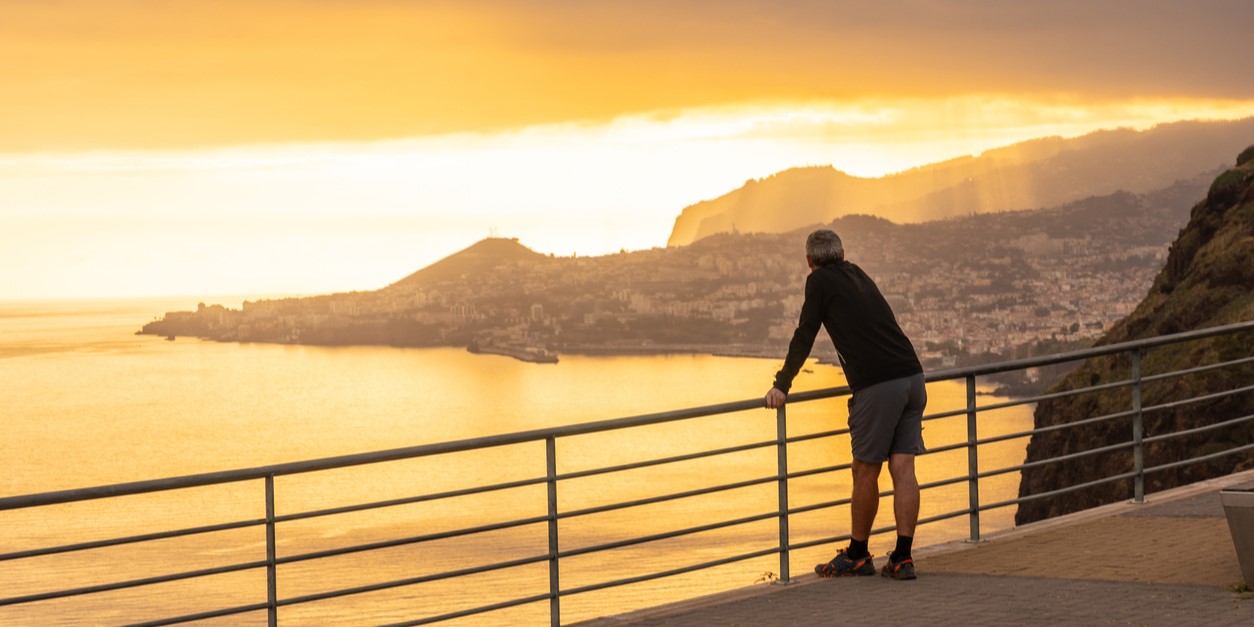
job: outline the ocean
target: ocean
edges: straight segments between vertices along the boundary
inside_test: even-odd
[[[762,397],[781,361],[700,355],[562,356],[559,364],[534,364],[452,348],[332,347],[221,343],[134,335],[141,325],[166,311],[195,309],[192,299],[169,298],[115,301],[0,302],[0,397],[3,401],[0,495],[8,496],[281,463],[601,420]],[[264,507],[261,482],[0,513],[0,553],[259,517]],[[394,498],[545,475],[543,444],[524,444],[497,450],[277,478],[276,491],[279,514]],[[264,559],[264,531],[252,528],[120,547],[13,561],[0,568],[0,596],[12,596]],[[537,524],[464,537],[284,565],[279,571],[279,599],[543,554],[547,549],[547,525]],[[544,485],[498,493],[285,523],[276,530],[280,556],[545,515]],[[265,572],[257,569],[197,580],[0,608],[0,625],[121,623],[265,601]],[[540,563],[448,582],[441,581],[281,608],[282,624],[367,624],[409,620],[548,591],[547,565]],[[558,441],[559,473],[774,439],[774,413],[765,409]],[[776,522],[768,520],[562,560],[563,589],[708,561],[775,545]],[[691,499],[562,520],[559,533],[565,550],[775,510],[776,488],[769,483]],[[576,480],[558,486],[563,511],[774,474],[774,448]],[[677,577],[562,598],[562,622],[593,618],[749,585],[778,573],[778,557],[766,556]],[[790,406],[791,435],[844,427],[845,398]],[[830,438],[791,445],[789,464],[792,471],[848,462],[848,440]],[[789,489],[793,506],[846,498],[850,484],[847,472],[796,479]],[[848,508],[829,508],[790,517],[793,542],[848,532]],[[548,604],[542,602],[462,619],[452,624],[548,624]],[[1031,406],[981,413],[981,437],[1031,428]],[[965,474],[966,452],[959,450],[919,459],[922,483]],[[980,448],[983,470],[1022,463],[1027,440],[1023,438]],[[966,506],[966,486],[961,484],[924,492],[922,517]],[[926,423],[925,438],[931,447],[965,440],[965,416]],[[920,527],[916,547],[966,537],[966,517]],[[966,389],[959,383],[929,384],[929,413],[964,406]],[[838,368],[811,363],[795,383],[797,391],[844,384]],[[1018,493],[1017,472],[981,480],[984,501],[1012,498]],[[792,573],[801,574],[836,551],[831,544],[793,552]],[[983,513],[984,532],[1012,526],[1013,508]],[[265,624],[264,611],[203,624]],[[873,554],[891,549],[891,535],[872,539]],[[884,503],[876,526],[891,524],[891,505]]]

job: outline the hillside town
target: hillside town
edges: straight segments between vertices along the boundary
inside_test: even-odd
[[[142,333],[233,341],[330,345],[463,346],[543,362],[563,353],[603,354],[689,352],[768,357],[782,357],[799,315],[805,278],[804,239],[809,228],[786,234],[718,234],[689,245],[590,257],[558,257],[536,253],[509,238],[489,238],[384,289],[313,297],[246,302],[240,310],[201,304],[196,311],[172,312],[143,328]],[[994,356],[1007,357],[1039,342],[1083,343],[1129,313],[1145,295],[1187,213],[1182,209],[1200,190],[1185,184],[1149,196],[1118,193],[1047,210],[985,214],[903,226],[869,216],[846,216],[829,225],[844,238],[847,258],[863,267],[878,283],[929,368],[948,367]],[[815,357],[835,359],[830,342],[816,342]]]

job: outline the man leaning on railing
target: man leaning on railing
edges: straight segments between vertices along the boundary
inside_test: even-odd
[[[921,365],[909,339],[900,328],[891,309],[871,278],[858,266],[845,260],[841,239],[832,230],[816,230],[806,240],[806,259],[811,271],[806,280],[804,305],[786,359],[765,399],[768,409],[783,406],[793,379],[809,355],[820,326],[827,328],[852,393],[848,420],[852,449],[851,543],[831,560],[814,568],[821,577],[874,575],[876,570],[867,546],[879,502],[878,480],[884,460],[888,461],[894,492],[894,511],[898,533],[896,546],[880,574],[899,580],[916,579],[911,552],[920,499],[913,458],[925,451],[920,426],[927,399]]]

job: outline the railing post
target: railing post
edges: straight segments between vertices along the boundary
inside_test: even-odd
[[[1142,365],[1143,349],[1134,349],[1131,354],[1132,360],[1132,377],[1133,381],[1132,396],[1132,419],[1134,466],[1135,475],[1134,480],[1134,502],[1139,504],[1144,503],[1144,451],[1143,442],[1144,432],[1142,414]]]
[[[267,474],[265,477],[266,537],[267,581],[267,603],[268,623],[269,627],[277,627],[277,561],[275,518],[275,499],[274,474]]]
[[[556,438],[549,435],[546,440],[547,504],[549,565],[550,611],[550,622],[553,627],[559,627],[561,622],[560,607],[560,586],[558,552],[559,548],[558,536],[556,462]]]
[[[777,462],[778,484],[778,501],[779,513],[778,524],[780,553],[779,558],[779,581],[785,584],[790,583],[789,520],[787,441],[786,411],[784,406],[779,406],[777,410]]]
[[[980,515],[979,508],[980,504],[978,478],[979,470],[977,440],[977,420],[975,375],[970,374],[966,376],[967,408],[968,464],[970,542],[980,542]]]

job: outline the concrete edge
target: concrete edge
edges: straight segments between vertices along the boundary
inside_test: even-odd
[[[1233,485],[1254,481],[1254,469],[1170,489],[1146,495],[1145,503],[1123,501],[982,535],[980,543],[960,540],[917,548],[912,552],[915,560],[922,562],[930,557],[976,548],[982,543],[1002,541],[1119,515],[1137,509],[1188,498]],[[606,627],[659,617],[719,604],[762,596],[824,581],[812,572],[795,577],[787,584],[754,585],[609,616],[600,617],[572,624],[584,627]]]

